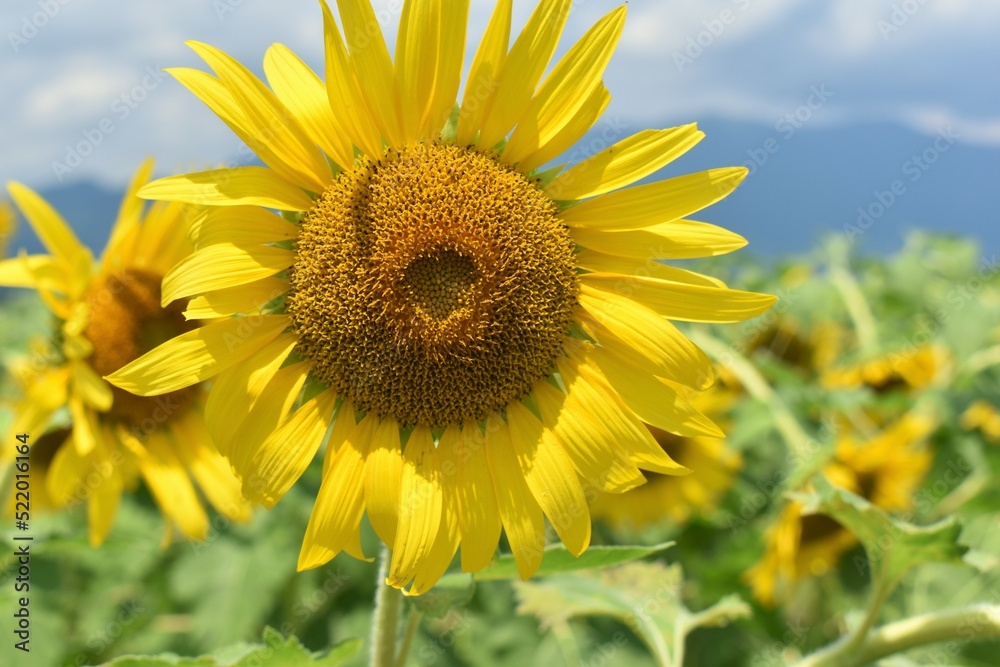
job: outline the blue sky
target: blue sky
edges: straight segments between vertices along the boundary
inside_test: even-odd
[[[1000,148],[1000,3],[969,0],[842,0],[827,3],[786,0],[718,0],[707,2],[631,0],[625,35],[604,80],[615,97],[603,122],[628,131],[713,118],[761,124],[780,137],[786,132],[877,122],[907,127],[931,138],[949,126],[962,144]],[[315,0],[196,0],[113,2],[109,0],[35,0],[4,3],[0,12],[3,40],[0,50],[1,137],[0,178],[21,180],[37,187],[84,179],[119,186],[142,157],[155,155],[161,172],[191,169],[233,160],[239,153],[238,141],[199,101],[159,69],[172,66],[203,66],[182,41],[194,38],[224,48],[260,74],[264,51],[273,42],[283,42],[322,72],[321,14]],[[565,49],[616,2],[576,0],[561,48]],[[467,64],[494,3],[472,0]],[[376,6],[391,49],[402,0],[376,0]],[[531,0],[515,0],[515,26],[521,26],[535,3]],[[89,155],[70,158],[80,142],[94,145]]]

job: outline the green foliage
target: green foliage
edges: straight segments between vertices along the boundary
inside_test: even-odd
[[[124,656],[105,664],[108,667],[310,667],[338,667],[358,653],[361,645],[360,639],[344,642],[333,647],[321,657],[307,650],[294,637],[285,639],[276,631],[271,628],[264,628],[264,645],[242,645],[228,648],[207,656],[196,658],[186,658],[168,654],[157,656]]]
[[[885,582],[891,590],[908,570],[919,565],[930,563],[961,563],[967,548],[958,542],[961,526],[955,517],[950,517],[930,526],[918,526],[893,518],[863,498],[832,485],[822,476],[814,480],[815,491],[801,496],[806,512],[828,514],[852,531],[862,543],[868,556],[862,561],[855,560],[855,564],[863,564],[861,568],[873,567],[873,579]]]
[[[535,582],[522,582],[515,584],[519,600],[518,612],[537,616],[543,628],[564,633],[569,619],[605,616],[618,620],[641,637],[661,667],[670,667],[683,664],[684,641],[689,633],[698,627],[719,626],[750,615],[750,608],[735,595],[729,596],[701,612],[693,613],[684,606],[681,595],[682,575],[680,566],[664,566],[658,563],[630,563],[590,573],[557,575]]]
[[[504,544],[491,565],[473,577],[453,569],[431,593],[406,603],[421,612],[408,667],[520,667],[524,665],[762,667],[792,664],[830,645],[910,618],[1000,601],[1000,444],[962,420],[973,403],[1000,404],[1000,275],[974,243],[915,233],[899,253],[885,258],[834,257],[825,249],[794,260],[762,263],[745,253],[683,265],[722,278],[735,287],[779,294],[774,313],[741,325],[685,327],[740,354],[773,392],[763,398],[743,391],[726,414],[727,445],[741,457],[741,466],[716,504],[697,508],[686,521],[667,519],[642,526],[595,522],[592,548],[576,559],[560,545],[550,545],[536,578],[520,583],[513,559]],[[316,571],[296,572],[296,556],[320,480],[319,459],[278,505],[244,525],[230,525],[215,514],[207,543],[161,545],[164,520],[143,488],[125,495],[106,545],[96,551],[87,544],[85,507],[32,519],[32,653],[24,656],[0,644],[0,665],[43,667],[198,665],[210,666],[365,665],[375,583],[375,565],[342,556]],[[892,513],[817,476],[835,455],[846,424],[875,433],[917,404],[938,416],[927,446],[934,461],[912,491],[910,508]],[[931,343],[948,351],[949,362],[940,382],[916,392],[860,386],[832,389],[822,383],[821,373],[781,358],[779,344],[761,350],[750,343],[778,321],[793,321],[806,336],[831,323],[844,335],[832,363],[841,366]],[[787,596],[769,605],[755,599],[746,574],[760,559],[791,496],[857,534],[859,545],[846,547],[832,567],[802,574]],[[1000,642],[966,634],[955,641],[911,648],[877,663],[884,667],[934,664],[979,667],[995,666]],[[0,353],[7,364],[26,354],[30,337],[45,333],[52,319],[37,298],[19,296],[0,302]],[[15,609],[14,558],[0,555],[0,610]],[[855,318],[866,307],[874,316],[874,352],[860,345]],[[857,286],[853,310],[830,272],[837,261]],[[377,554],[378,540],[366,524],[362,541],[366,554]],[[8,375],[0,388],[0,399],[14,399],[18,386]],[[10,405],[0,411],[0,427],[10,420]],[[4,520],[2,533],[9,545],[13,528]]]
[[[574,556],[561,544],[554,544],[547,547],[541,564],[535,575],[539,577],[548,575],[582,570],[604,568],[651,556],[670,548],[674,543],[668,542],[647,547],[639,546],[593,546],[578,557]],[[509,553],[495,557],[490,564],[474,575],[475,580],[482,581],[513,579],[519,578],[514,558]],[[446,584],[452,583],[451,577],[458,577],[462,575],[451,575],[441,581]]]

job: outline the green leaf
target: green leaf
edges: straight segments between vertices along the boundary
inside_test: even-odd
[[[561,543],[548,546],[535,577],[582,570],[604,568],[643,558],[663,551],[674,545],[673,541],[650,546],[592,546],[579,557],[574,557]],[[483,581],[510,579],[519,579],[516,564],[512,554],[505,554],[496,558],[485,568],[474,574],[475,581]],[[466,575],[452,574],[442,578],[438,585],[455,586],[455,578],[464,579]]]
[[[835,487],[820,475],[814,479],[815,492],[793,495],[804,503],[805,513],[819,513],[831,516],[857,536],[866,550],[869,564],[875,569],[873,580],[884,578],[891,589],[910,568],[927,563],[961,563],[967,547],[958,542],[962,526],[953,516],[929,526],[918,526],[891,517],[879,508],[851,492]]]
[[[712,607],[697,613],[688,610],[681,601],[682,572],[679,565],[667,566],[660,563],[637,562],[589,573],[560,574],[537,582],[514,583],[519,600],[518,612],[537,616],[543,628],[564,628],[571,618],[606,616],[620,620],[643,639],[659,665],[666,667],[683,665],[684,638],[697,627],[715,627],[750,615],[750,608],[736,596],[728,596]]]
[[[222,650],[212,655],[195,658],[180,657],[173,654],[164,654],[156,656],[125,656],[107,663],[102,667],[308,667],[338,667],[358,653],[362,644],[361,639],[352,639],[336,645],[322,657],[310,652],[294,637],[285,638],[277,631],[269,627],[264,629],[264,645],[242,645]]]
[[[207,542],[187,545],[169,573],[171,587],[178,599],[190,606],[197,646],[204,650],[253,638],[271,612],[280,591],[294,575],[297,536],[294,524],[282,520],[282,510],[270,513],[259,513],[250,526],[230,526],[211,536]],[[266,533],[269,539],[252,542],[247,535],[252,529],[259,536]]]

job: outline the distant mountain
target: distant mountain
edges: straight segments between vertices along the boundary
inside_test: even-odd
[[[926,137],[895,125],[864,125],[823,129],[783,121],[772,127],[714,119],[698,123],[708,136],[698,147],[648,180],[719,166],[747,164],[753,173],[734,195],[693,217],[725,226],[747,237],[755,254],[772,256],[809,250],[827,233],[848,233],[863,252],[886,253],[898,248],[906,231],[918,228],[977,237],[988,254],[1000,249],[1000,148],[972,146],[948,136]],[[77,182],[41,191],[74,226],[82,240],[97,251],[104,247],[121,195],[89,183]],[[586,154],[640,128],[602,124],[571,155]],[[13,248],[23,246],[35,253],[41,246],[23,226]]]
[[[784,122],[773,128],[711,119],[698,124],[708,135],[702,144],[667,169],[685,171],[746,162],[752,173],[732,196],[698,215],[747,236],[756,252],[770,255],[809,250],[822,237],[831,233],[848,234],[858,248],[869,253],[886,253],[898,249],[907,230],[923,229],[977,237],[988,255],[1000,249],[1000,147],[982,147],[962,143],[943,128],[939,137],[927,137],[895,125],[875,124],[814,130],[807,124],[798,130]]]

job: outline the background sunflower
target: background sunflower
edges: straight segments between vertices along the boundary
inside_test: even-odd
[[[151,160],[139,168],[124,198],[108,244],[100,261],[96,262],[55,209],[33,191],[15,182],[8,186],[14,201],[52,254],[20,256],[0,262],[0,285],[34,289],[50,311],[51,329],[11,370],[19,377],[21,395],[13,405],[15,416],[5,434],[9,442],[18,434],[29,434],[35,480],[44,479],[44,488],[36,490],[36,509],[87,504],[90,543],[98,547],[110,532],[123,491],[133,489],[141,476],[168,523],[164,543],[169,543],[174,525],[188,538],[203,539],[209,532],[209,519],[189,476],[193,476],[210,502],[228,519],[247,520],[250,505],[239,495],[238,483],[208,437],[201,413],[203,399],[197,387],[151,400],[139,398],[111,386],[101,378],[166,339],[197,325],[186,320],[180,307],[162,308],[159,301],[161,275],[191,248],[185,229],[191,208],[165,203],[148,207],[134,194],[148,179],[153,167]],[[1,461],[10,468],[15,451],[5,447]]]

